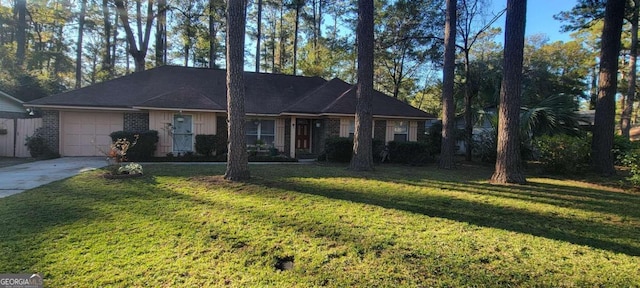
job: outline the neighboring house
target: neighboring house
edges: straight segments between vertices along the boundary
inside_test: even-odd
[[[492,118],[496,117],[496,107],[488,107],[477,111],[474,121],[473,131],[472,133],[475,140],[479,140],[480,135],[494,131],[494,127],[492,123]],[[466,143],[464,139],[465,120],[463,115],[458,115],[455,119],[455,128],[457,131],[455,135],[457,136],[455,154],[464,154],[466,151]],[[425,122],[425,131],[429,131],[430,127],[437,123],[441,125],[442,120],[429,120]]]
[[[168,66],[163,66],[83,88],[31,101],[24,105],[39,110],[43,117],[45,137],[52,148],[64,156],[88,156],[101,155],[99,147],[108,146],[110,142],[109,133],[121,130],[139,132],[149,130],[158,130],[160,138],[155,156],[164,156],[168,153],[182,153],[194,150],[195,134],[215,134],[226,138],[227,133],[226,96],[226,71],[222,70]],[[311,154],[318,154],[323,151],[325,139],[334,136],[349,137],[353,135],[356,100],[356,87],[338,79],[328,81],[318,77],[309,77],[245,72],[246,89],[245,104],[247,145],[263,144],[278,149],[280,153],[293,157]],[[424,122],[435,117],[394,98],[375,91],[373,98],[373,138],[386,141],[417,141],[424,133]]]
[[[28,114],[23,106],[23,101],[8,94],[0,90],[0,118],[25,118]]]
[[[586,130],[591,131],[591,130],[594,125],[595,121],[595,110],[580,110],[582,111],[577,111],[576,113],[579,119],[578,122],[579,126]]]
[[[25,145],[26,138],[34,133],[36,129],[41,126],[42,121],[34,115],[32,110],[27,111],[23,105],[25,99],[19,99],[0,90],[0,156],[9,157],[29,157],[30,155]]]

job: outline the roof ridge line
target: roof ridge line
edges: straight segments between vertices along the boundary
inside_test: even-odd
[[[288,111],[290,108],[304,101],[310,97],[316,92],[325,87],[332,81],[333,81],[338,78],[334,78],[328,81],[320,77],[316,76],[312,77],[309,78],[315,78],[313,77],[319,78],[325,81],[323,84],[308,92],[302,97],[282,110],[280,113]]]
[[[333,106],[340,100],[344,97],[355,88],[355,85],[349,84],[345,82],[344,82],[345,84],[349,85],[349,89],[346,90],[332,101],[332,102],[321,110],[323,113]]]

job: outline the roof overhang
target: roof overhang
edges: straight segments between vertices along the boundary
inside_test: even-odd
[[[310,113],[301,113],[289,112],[285,112],[280,114],[282,116],[293,116],[310,117],[319,117],[322,115]]]
[[[155,110],[172,111],[176,111],[181,112],[179,111],[186,112],[211,112],[222,113],[226,113],[226,111],[224,110],[219,110],[201,109],[197,109],[177,108],[173,108],[157,107],[137,106],[135,106],[131,107],[137,110]]]
[[[371,117],[375,118],[394,119],[401,119],[420,120],[424,120],[435,119],[437,118],[425,117],[404,116],[388,115],[374,115]],[[352,114],[331,113],[323,113],[318,115],[321,115],[319,116],[340,117],[353,117],[356,115]]]
[[[77,106],[55,105],[33,104],[26,104],[25,102],[24,107],[35,108],[47,109],[68,110],[92,110],[99,111],[97,110],[116,111],[139,111],[133,108],[127,107],[107,107],[85,106]]]
[[[19,104],[23,104],[25,102],[12,96],[4,92],[0,91],[0,95],[1,95]]]
[[[304,113],[286,112],[279,115],[284,116],[290,116],[313,117],[355,117],[355,114],[339,113],[321,113],[317,114],[311,113]],[[373,118],[397,119],[425,120],[436,119],[435,117],[423,117],[401,116],[377,115],[373,115]]]

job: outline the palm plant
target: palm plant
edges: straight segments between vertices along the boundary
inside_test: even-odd
[[[531,152],[531,143],[534,138],[545,135],[564,134],[576,136],[580,134],[580,130],[579,123],[580,117],[575,110],[575,103],[570,96],[562,94],[550,96],[535,104],[528,107],[521,105],[520,112],[520,135],[521,149],[525,157],[529,157],[528,152]],[[475,154],[480,156],[485,161],[493,161],[495,146],[496,145],[498,116],[496,112],[492,112],[484,110],[479,110],[474,114],[475,123],[490,123],[494,131],[486,131],[477,137],[476,141],[484,142],[486,143],[477,143],[478,147],[474,147]]]
[[[578,135],[580,131],[578,123],[579,117],[575,110],[575,103],[572,97],[562,94],[556,94],[548,97],[536,104],[529,107],[521,107],[520,117],[521,131],[521,137],[528,139],[543,135],[561,134]]]

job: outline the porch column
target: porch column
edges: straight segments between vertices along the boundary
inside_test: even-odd
[[[293,116],[292,118],[291,116],[290,133],[291,137],[290,138],[290,157],[295,159],[296,155],[296,121],[297,121],[295,116]]]

